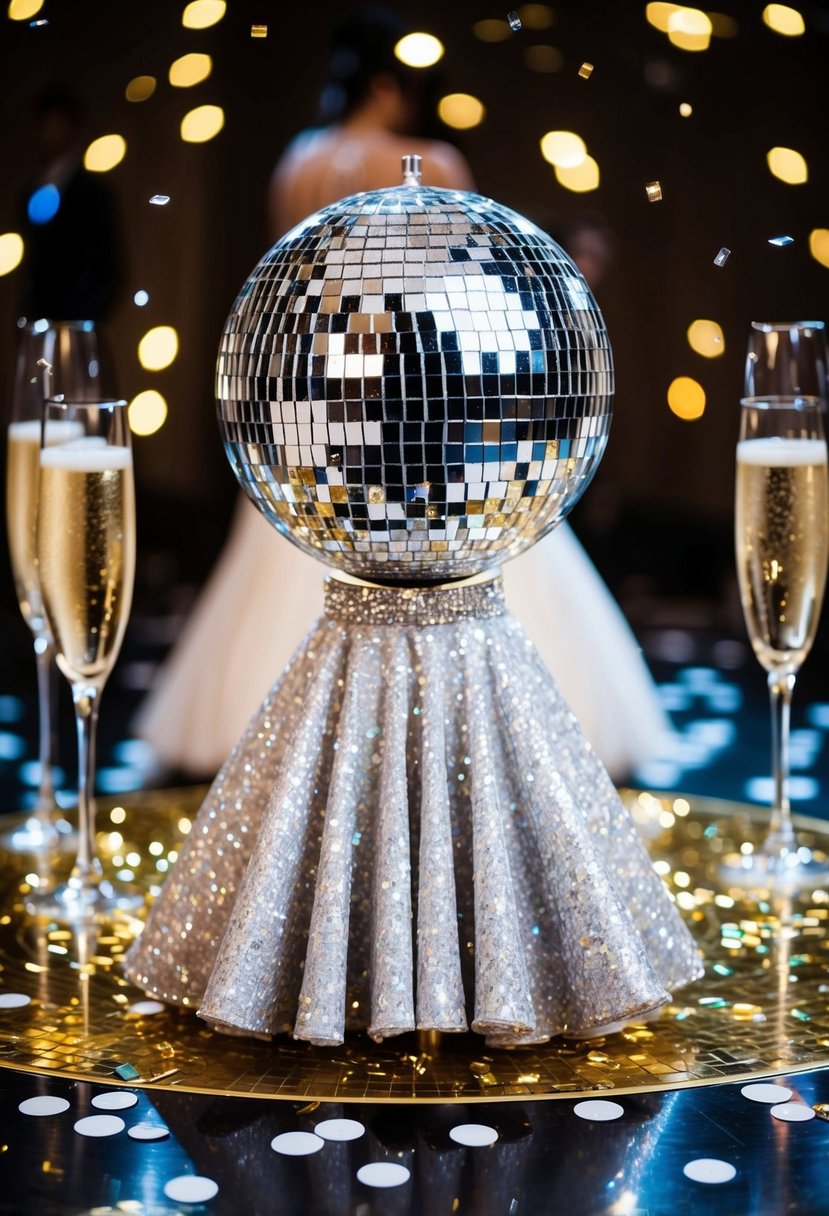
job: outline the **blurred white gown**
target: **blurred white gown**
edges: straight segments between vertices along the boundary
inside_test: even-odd
[[[326,567],[277,534],[274,529],[247,500],[238,504],[230,536],[188,623],[134,722],[136,733],[150,743],[162,763],[201,777],[217,771],[295,650],[322,611]],[[574,534],[565,523],[503,568],[508,605],[541,655],[610,776],[620,781],[657,754],[668,727],[649,671],[626,620]]]

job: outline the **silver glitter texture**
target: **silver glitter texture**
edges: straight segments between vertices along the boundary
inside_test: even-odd
[[[470,1027],[495,1045],[536,1043],[560,1033],[582,1036],[666,1003],[669,992],[702,974],[697,951],[603,769],[534,649],[504,606],[500,578],[382,596],[334,578],[326,586],[326,612],[270,693],[214,783],[127,963],[128,978],[165,1001],[196,1007],[209,1025],[234,1033],[268,1035],[286,1031],[315,1044],[337,1044],[349,1028],[381,1038],[417,1028],[459,1032]]]
[[[602,316],[579,270],[552,238],[512,210],[475,194],[426,188],[410,176],[403,186],[356,195],[325,208],[293,229],[264,256],[243,288],[223,329],[216,379],[220,424],[228,456],[242,487],[277,529],[306,551],[357,577],[409,583],[467,578],[521,552],[562,520],[587,486],[605,449],[611,417],[614,365]]]

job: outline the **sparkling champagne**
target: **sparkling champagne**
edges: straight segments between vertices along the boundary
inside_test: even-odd
[[[796,671],[811,647],[819,619],[829,557],[827,522],[829,515],[829,479],[826,442],[821,439],[787,439],[768,437],[741,440],[737,445],[736,546],[740,591],[750,638],[759,662],[768,671]]]
[[[46,613],[55,637],[58,667],[71,682],[89,684],[101,688],[118,653],[128,617],[133,587],[135,556],[135,510],[131,452],[128,448],[104,445],[92,437],[42,449],[40,456],[40,502],[37,525],[37,547],[40,581]]]

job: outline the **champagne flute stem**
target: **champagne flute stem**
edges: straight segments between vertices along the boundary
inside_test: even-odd
[[[774,792],[770,830],[766,848],[783,854],[795,851],[797,846],[791,816],[789,793],[789,748],[791,703],[795,680],[795,673],[782,674],[771,671],[768,676],[771,716],[772,768]]]
[[[94,790],[95,764],[95,750],[99,705],[98,690],[87,686],[73,687],[73,699],[75,711],[78,745],[78,850],[72,873],[72,881],[78,885],[96,885],[101,874],[101,868],[95,852],[95,820],[96,808]]]
[[[56,726],[57,689],[54,642],[48,636],[41,634],[35,640],[37,674],[39,726],[39,756],[40,778],[37,807],[37,815],[50,821],[55,802],[54,769],[56,754]]]

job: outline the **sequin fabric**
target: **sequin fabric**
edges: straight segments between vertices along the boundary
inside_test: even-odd
[[[495,1045],[538,1043],[560,1033],[580,1036],[662,1005],[672,991],[702,974],[698,953],[611,783],[534,649],[505,607],[498,576],[485,582],[375,597],[362,586],[328,579],[324,614],[258,711],[212,787],[125,968],[130,979],[166,1002],[193,1006],[212,1027],[255,1036],[286,1032],[316,1044],[338,1044],[347,1029],[362,1029],[379,1039],[416,1028],[479,1032]]]
[[[522,551],[561,521],[587,486],[606,447],[611,418],[614,364],[602,315],[580,271],[553,239],[516,212],[479,195],[427,188],[410,176],[404,186],[351,196],[311,216],[281,239],[258,263],[236,300],[222,335],[216,378],[219,419],[228,457],[242,487],[280,533],[336,568],[373,581],[445,581],[476,574]]]

